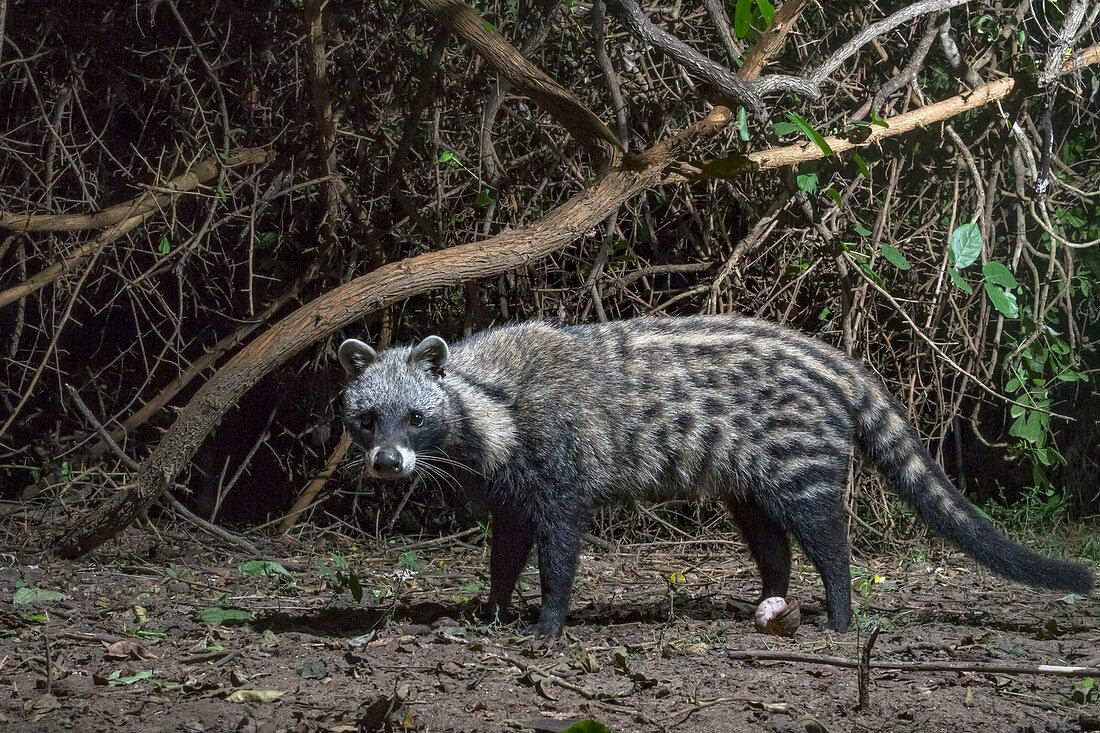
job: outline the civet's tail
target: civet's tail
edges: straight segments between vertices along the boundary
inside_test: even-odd
[[[1052,559],[1033,552],[1008,538],[983,516],[951,482],[920,441],[916,432],[906,418],[902,406],[876,380],[871,379],[869,405],[856,416],[856,430],[859,443],[896,493],[914,508],[924,523],[978,562],[1004,577],[1032,586],[1088,594],[1094,586],[1091,571],[1085,566]]]

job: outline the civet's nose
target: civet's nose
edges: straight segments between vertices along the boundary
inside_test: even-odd
[[[372,466],[376,475],[385,478],[393,478],[401,475],[402,467],[402,460],[401,455],[395,448],[383,448],[377,452],[373,460]]]

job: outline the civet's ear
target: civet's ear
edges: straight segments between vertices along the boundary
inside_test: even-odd
[[[424,339],[414,348],[410,354],[408,362],[410,366],[422,369],[440,378],[444,377],[444,367],[449,354],[449,349],[445,341],[437,336],[429,336]]]
[[[355,339],[346,339],[339,348],[339,359],[346,372],[351,376],[357,376],[377,359],[377,354],[372,348],[362,341]]]

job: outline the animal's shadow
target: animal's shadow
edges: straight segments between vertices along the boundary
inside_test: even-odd
[[[441,619],[453,619],[458,626],[484,627],[492,621],[486,602],[474,601],[439,602],[423,601],[385,606],[359,606],[343,605],[305,612],[273,611],[258,616],[251,624],[259,630],[269,629],[276,633],[295,632],[323,636],[356,636],[382,628],[392,622],[411,626],[418,634]],[[663,625],[674,619],[708,622],[724,621],[734,625],[751,621],[756,605],[744,599],[719,599],[708,597],[677,599],[670,610],[668,599],[591,602],[571,609],[566,626],[580,625],[604,628],[634,624]],[[539,605],[531,604],[509,613],[501,622],[500,632],[520,634],[524,628],[537,620]],[[823,615],[823,611],[813,606],[803,606],[803,617]]]

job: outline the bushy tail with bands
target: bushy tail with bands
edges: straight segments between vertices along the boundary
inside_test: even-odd
[[[890,487],[907,503],[911,505],[926,524],[975,560],[1000,575],[1031,586],[1070,591],[1080,594],[1088,594],[1094,585],[1091,571],[1084,566],[1045,557],[1029,550],[1010,539],[979,513],[968,500],[950,481],[922,444],[915,430],[904,416],[903,407],[873,378],[868,380],[870,392],[867,408],[856,415],[857,441],[885,477]]]

